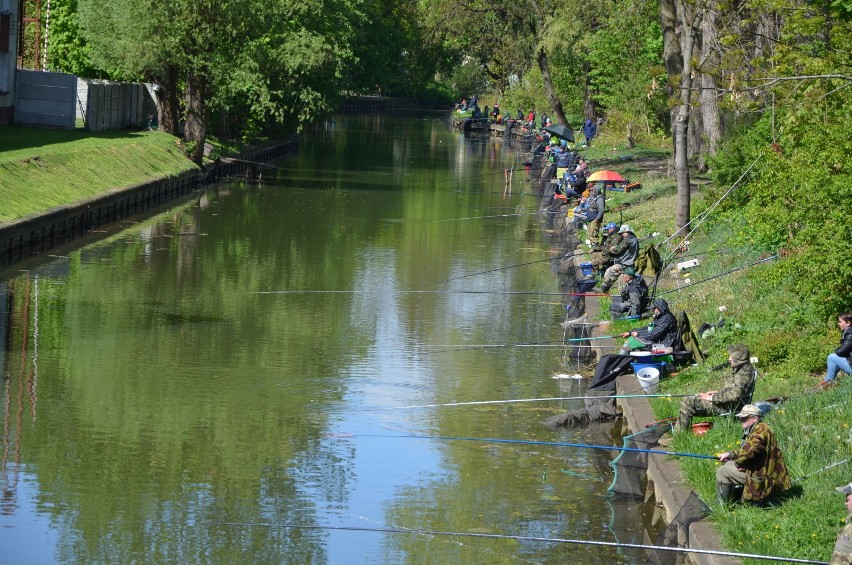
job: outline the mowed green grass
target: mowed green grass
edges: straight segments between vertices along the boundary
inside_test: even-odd
[[[175,175],[194,169],[195,165],[184,156],[177,144],[178,139],[170,135],[154,131],[113,131],[92,133],[81,130],[56,130],[16,126],[0,127],[0,223],[7,223],[61,206],[142,183]]]

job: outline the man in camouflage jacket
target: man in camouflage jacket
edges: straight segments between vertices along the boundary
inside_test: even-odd
[[[723,504],[733,499],[734,490],[737,485],[743,485],[742,502],[760,503],[776,492],[783,492],[791,487],[792,483],[774,434],[769,426],[761,421],[762,415],[761,409],[752,404],[748,404],[736,415],[744,429],[743,440],[739,448],[719,455],[719,461],[725,463],[716,471],[716,489],[718,501]]]
[[[639,253],[639,242],[629,225],[623,224],[618,232],[623,237],[616,245],[606,248],[613,264],[605,271],[601,284],[601,292],[606,293],[619,278],[625,267],[634,267]]]
[[[591,253],[592,264],[595,269],[599,271],[605,271],[611,264],[611,258],[609,253],[609,249],[618,245],[622,241],[623,237],[621,233],[618,233],[619,225],[612,222],[605,226],[606,232],[602,237],[600,244],[593,245]]]
[[[846,524],[838,536],[835,545],[830,565],[852,565],[852,483],[836,488],[837,491],[845,495],[846,507],[849,514],[846,519]]]
[[[715,391],[709,391],[692,396],[685,397],[681,402],[676,429],[681,430],[691,430],[692,417],[697,416],[710,416],[728,413],[749,401],[748,395],[751,390],[754,369],[750,363],[750,353],[746,345],[737,345],[728,348],[731,370],[727,377],[721,390]]]

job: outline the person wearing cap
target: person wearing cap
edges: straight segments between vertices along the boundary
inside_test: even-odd
[[[619,244],[623,238],[622,234],[618,233],[619,225],[613,222],[611,222],[604,226],[606,232],[603,234],[601,243],[592,245],[591,256],[593,267],[598,271],[604,272],[611,264],[611,259],[609,253],[609,249]]]
[[[639,253],[639,242],[629,225],[625,224],[620,228],[618,233],[622,236],[622,240],[615,245],[608,248],[608,253],[612,259],[613,264],[606,271],[602,280],[601,291],[605,294],[618,279],[625,267],[635,267],[635,263]]]
[[[834,489],[838,492],[845,495],[845,503],[848,514],[846,520],[846,524],[838,536],[835,544],[834,549],[830,563],[832,565],[852,565],[852,483]]]
[[[675,316],[670,312],[668,303],[664,299],[658,298],[652,303],[653,315],[652,322],[646,327],[629,330],[620,336],[628,339],[622,347],[621,354],[629,354],[629,350],[644,349],[653,344],[661,344],[666,347],[675,347],[677,338],[677,322]]]
[[[648,288],[641,274],[637,274],[632,267],[628,267],[623,271],[622,278],[624,284],[620,296],[613,298],[610,308],[613,317],[617,318],[625,315],[629,318],[639,318],[648,305]]]
[[[691,424],[694,416],[708,416],[719,415],[732,412],[738,406],[750,401],[751,386],[754,375],[754,369],[750,362],[750,352],[744,344],[728,347],[728,360],[731,368],[720,390],[709,391],[683,398],[680,406],[676,430],[691,430]]]
[[[762,413],[759,407],[748,403],[736,415],[744,431],[742,444],[735,450],[722,453],[718,456],[720,462],[725,463],[716,470],[716,490],[718,503],[723,504],[734,500],[736,487],[743,486],[742,501],[755,504],[763,502],[773,494],[790,488],[792,483],[774,433],[768,425],[762,421]]]

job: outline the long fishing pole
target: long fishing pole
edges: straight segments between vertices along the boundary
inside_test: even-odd
[[[575,293],[527,291],[487,291],[465,290],[396,290],[391,293],[398,294],[472,294],[495,295],[522,295],[545,296],[559,296],[582,295]],[[304,290],[255,291],[246,292],[246,294],[363,294],[378,293],[381,291],[375,290],[323,290],[319,289],[315,290],[306,289]],[[383,295],[389,294],[382,291]]]
[[[292,524],[257,523],[235,522],[220,522],[211,525],[245,527],[291,529],[302,530],[371,532],[401,534],[409,534],[431,536],[445,536],[490,539],[510,539],[520,541],[555,543],[563,543],[579,545],[664,551],[709,555],[715,555],[785,562],[790,563],[801,563],[819,565],[830,565],[823,561],[764,555],[732,552],[684,547],[674,547],[653,545],[564,538],[559,538],[466,532],[461,532],[369,526],[296,525]]]
[[[341,438],[358,438],[365,437],[403,439],[420,439],[436,441],[461,441],[516,444],[582,448],[624,452],[633,452],[697,458],[718,460],[717,456],[683,452],[667,451],[638,448],[623,447],[589,444],[527,440],[496,438],[480,438],[449,436],[398,435],[388,434],[330,434],[331,436]]]
[[[496,344],[438,344],[424,345],[427,347],[468,347],[491,348],[514,347],[523,347],[562,346],[567,342],[588,341],[617,338],[621,336],[591,336],[593,337],[570,338],[566,340],[558,341],[551,341],[534,343]]]
[[[670,236],[660,243],[662,246],[688,227],[695,221],[697,225],[685,234],[681,241],[681,245],[675,245],[675,249],[679,248],[688,238],[696,232],[713,210],[720,205],[723,200],[732,192],[754,166],[763,156],[762,152],[722,196],[707,209],[693,218],[683,226],[677,230]],[[666,258],[667,261],[675,252],[671,252]]]
[[[432,284],[438,284],[471,277],[500,271],[518,267],[550,261],[567,257],[574,253],[570,252],[563,255],[517,264],[496,268],[478,272],[446,279],[438,281]]]
[[[568,350],[587,349],[613,349],[620,348],[620,345],[609,345],[605,344],[589,345],[564,344],[560,345],[555,343],[551,345],[519,345],[513,347],[532,348],[541,348],[545,349],[550,348],[554,349],[561,348]],[[476,345],[467,347],[462,344],[454,345],[450,344],[438,346],[445,349],[429,352],[433,354],[458,352],[465,351],[474,351],[487,350],[494,351],[513,346],[503,346],[499,345],[493,346],[484,346]]]
[[[613,398],[617,399],[630,398],[677,398],[681,397],[694,396],[694,394],[633,394],[590,396],[554,397],[501,400],[479,401],[448,403],[402,406],[378,408],[378,410],[392,410],[413,409],[439,407],[448,407],[478,405],[485,405],[538,402],[572,400],[595,399],[606,399]]]
[[[769,261],[779,258],[777,254],[754,262],[710,277],[682,287],[659,293],[661,296],[686,289],[687,288],[698,285],[723,276]]]
[[[500,218],[517,217],[531,215],[537,215],[540,213],[537,211],[535,212],[531,212],[515,213],[507,214],[487,215],[471,217],[452,218],[439,220],[435,220],[438,222],[446,222],[466,220],[485,219],[496,218]]]

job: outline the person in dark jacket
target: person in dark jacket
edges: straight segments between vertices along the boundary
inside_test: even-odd
[[[720,390],[709,391],[686,397],[681,402],[676,430],[691,430],[692,417],[697,416],[707,416],[718,415],[730,412],[751,399],[747,396],[753,391],[751,385],[754,378],[754,369],[750,362],[750,353],[746,345],[737,345],[728,348],[729,357],[728,359],[731,369]]]
[[[840,345],[833,353],[827,356],[827,373],[822,383],[825,387],[835,379],[838,369],[848,374],[852,374],[852,312],[848,312],[840,315],[838,319],[838,325],[842,333]]]
[[[625,284],[621,292],[620,296],[613,298],[610,308],[613,317],[619,317],[623,315],[638,318],[646,308],[648,301],[648,288],[641,274],[637,274],[633,269],[628,267],[624,271],[622,275]]]
[[[624,333],[621,337],[628,338],[624,345],[622,350],[640,349],[653,344],[661,344],[667,347],[674,347],[677,336],[677,322],[674,314],[670,312],[668,303],[664,299],[658,298],[653,303],[653,321],[648,327],[634,329]]]
[[[586,120],[586,121],[583,127],[583,132],[586,139],[586,146],[590,148],[592,140],[596,133],[596,127],[595,123],[591,120]]]

